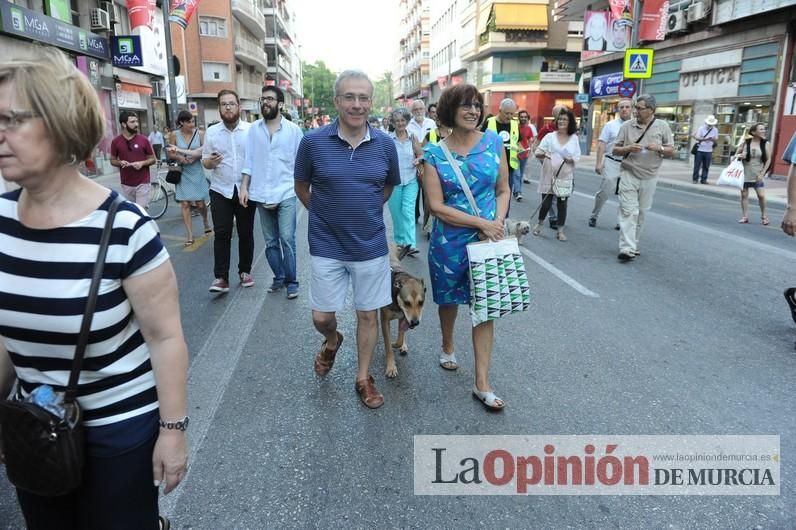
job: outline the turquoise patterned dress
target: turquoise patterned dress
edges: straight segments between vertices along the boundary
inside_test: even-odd
[[[475,229],[448,225],[435,218],[430,240],[428,259],[433,298],[436,304],[470,304],[470,289],[468,271],[469,265],[466,248],[466,244],[479,240]],[[499,174],[500,158],[503,142],[497,134],[488,130],[465,158],[452,152],[471,190],[482,217],[492,220],[496,215],[496,187]],[[439,145],[428,143],[424,149],[424,160],[435,168],[439,176],[445,205],[474,214],[453,170]]]

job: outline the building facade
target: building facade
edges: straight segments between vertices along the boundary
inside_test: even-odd
[[[429,22],[430,14],[430,0],[399,0],[399,10],[403,32],[399,44],[399,54],[398,71],[394,73],[393,79],[395,80],[394,93],[396,99],[405,104],[409,103],[414,99],[428,100],[430,93],[429,82],[430,28]]]
[[[682,0],[671,3],[667,21],[668,33],[663,41],[641,43],[643,47],[655,49],[652,78],[637,83],[638,90],[655,96],[658,103],[657,118],[667,120],[674,134],[676,159],[689,162],[692,135],[710,114],[717,118],[719,137],[713,156],[713,163],[726,164],[752,125],[759,122],[766,124],[775,150],[790,139],[796,124],[786,113],[793,113],[793,105],[787,106],[788,81],[793,75],[793,20],[796,15],[796,0],[764,2],[727,0]],[[590,138],[592,146],[603,125],[613,117],[619,96],[617,88],[622,81],[622,52],[583,60],[584,84],[590,94]],[[775,165],[772,170],[781,174],[784,168]]]
[[[91,159],[83,161],[81,169],[85,174],[96,175],[113,171],[110,161],[110,142],[120,132],[118,118],[120,111],[131,110],[138,114],[142,133],[146,135],[156,126],[162,127],[167,121],[164,81],[167,75],[163,11],[148,0],[128,1],[123,4],[114,1],[74,0],[68,4],[37,0],[0,0],[0,60],[22,55],[32,42],[57,47],[68,55],[88,78],[98,95],[106,118],[106,133]],[[143,66],[132,67],[112,64],[112,36],[139,36]]]
[[[289,2],[282,0],[263,0],[263,12],[265,16],[265,48],[268,59],[268,65],[266,83],[281,87],[285,92],[286,99],[285,108],[292,118],[297,119],[303,109],[302,97],[303,91],[301,73],[301,61],[295,29],[296,16]]]

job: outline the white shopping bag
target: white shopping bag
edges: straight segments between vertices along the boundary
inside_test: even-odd
[[[722,171],[716,183],[718,185],[734,187],[742,190],[744,186],[744,170],[742,162],[736,159],[731,162],[729,166]]]

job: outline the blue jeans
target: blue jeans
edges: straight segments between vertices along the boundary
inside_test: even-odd
[[[697,151],[694,160],[694,166],[692,178],[693,182],[696,182],[700,180],[700,171],[701,173],[701,182],[705,183],[707,180],[712,157],[712,152]]]
[[[258,203],[258,211],[266,246],[265,252],[268,263],[274,274],[274,283],[281,284],[298,284],[296,272],[296,246],[295,241],[296,219],[296,196],[284,200],[274,209],[266,209],[262,203]]]
[[[512,171],[510,186],[512,192],[515,196],[522,193],[523,176],[528,159],[519,159],[519,168]]]

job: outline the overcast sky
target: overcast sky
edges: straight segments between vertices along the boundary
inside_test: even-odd
[[[397,0],[287,0],[296,17],[296,36],[301,49],[302,61],[313,63],[317,60],[323,60],[331,70],[337,72],[351,68],[362,69],[377,81],[387,69],[393,71],[398,43],[399,21],[397,17]]]

